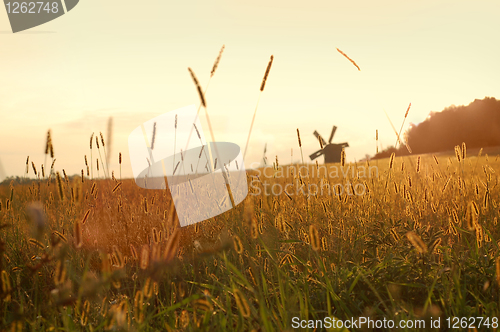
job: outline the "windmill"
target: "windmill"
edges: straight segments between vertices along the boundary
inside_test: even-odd
[[[334,126],[333,127],[328,143],[322,138],[320,134],[316,131],[313,133],[316,138],[322,142],[323,149],[317,151],[310,155],[310,159],[313,160],[317,158],[322,155],[324,155],[325,163],[336,163],[340,162],[341,158],[341,153],[342,149],[350,146],[347,142],[336,144],[331,143],[337,128],[338,127]]]

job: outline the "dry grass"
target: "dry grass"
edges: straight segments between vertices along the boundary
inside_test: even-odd
[[[70,330],[109,328],[215,330],[227,328],[233,330],[283,330],[291,328],[291,317],[318,319],[329,315],[344,319],[368,314],[374,319],[392,319],[425,318],[427,308],[434,308],[444,317],[461,315],[498,317],[499,313],[496,305],[500,291],[498,282],[499,202],[498,176],[500,164],[496,157],[466,155],[460,150],[460,160],[441,155],[415,157],[416,167],[401,167],[404,160],[394,157],[380,163],[379,176],[361,177],[365,164],[346,164],[337,177],[332,173],[338,165],[304,167],[280,165],[262,170],[257,181],[257,171],[249,171],[250,194],[243,203],[226,213],[192,226],[179,229],[169,192],[142,190],[131,180],[99,180],[77,177],[64,181],[58,172],[51,180],[43,179],[0,187],[0,217],[2,292],[2,326],[41,330],[60,327]],[[367,189],[364,195],[331,192],[316,196],[312,187],[339,183],[350,189],[362,183]],[[289,188],[288,193],[273,194],[271,189],[274,184]]]
[[[359,71],[360,71],[360,67],[358,66],[354,60],[353,60],[347,55],[342,51],[341,50],[337,48],[337,51],[341,54],[353,64],[358,70]]]
[[[170,192],[140,189],[131,179],[92,179],[92,135],[90,141],[90,163],[85,155],[86,176],[69,177],[54,169],[54,158],[48,178],[38,172],[34,161],[26,160],[26,174],[34,178],[0,187],[0,217],[1,325],[16,330],[229,330],[289,330],[294,316],[304,319],[321,319],[327,316],[346,319],[367,315],[374,319],[428,319],[430,314],[445,317],[499,317],[500,272],[499,245],[500,190],[498,186],[500,162],[492,149],[466,151],[465,143],[450,153],[401,158],[395,156],[377,162],[379,169],[369,169],[375,165],[347,163],[344,150],[341,163],[334,165],[282,165],[277,160],[272,168],[248,171],[249,194],[245,201],[228,212],[189,227],[180,228]],[[99,153],[105,142],[102,136],[94,141]],[[360,185],[365,189],[362,195],[352,195]],[[302,153],[302,142],[297,128],[298,143]],[[99,155],[103,171],[108,166]]]

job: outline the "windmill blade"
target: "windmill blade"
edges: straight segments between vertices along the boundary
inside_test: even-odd
[[[337,126],[333,126],[333,129],[332,129],[330,137],[328,143],[331,143],[333,139],[335,133],[337,129]]]
[[[323,155],[324,151],[322,148],[321,150],[319,150],[315,152],[309,156],[311,160],[313,160],[317,158],[322,155]]]
[[[345,147],[349,147],[349,144],[346,142],[342,143],[339,144],[344,148]]]
[[[323,146],[327,144],[326,142],[316,130],[315,129],[314,133],[313,133],[316,138],[322,142]]]

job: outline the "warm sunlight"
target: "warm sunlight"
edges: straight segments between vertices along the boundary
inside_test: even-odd
[[[500,134],[500,2],[496,0],[473,1],[263,0],[244,1],[4,0],[0,15],[0,331],[344,331],[498,331],[500,315]]]

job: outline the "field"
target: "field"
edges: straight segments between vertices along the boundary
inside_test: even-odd
[[[374,320],[422,320],[426,325],[420,330],[431,330],[430,321],[441,317],[441,329],[451,317],[484,317],[481,328],[476,320],[473,324],[479,331],[498,327],[500,287],[499,230],[500,189],[498,183],[500,164],[498,157],[475,151],[474,156],[462,146],[453,154],[401,157],[340,165],[281,165],[248,172],[249,193],[244,202],[228,212],[188,227],[177,228],[175,211],[167,191],[141,189],[131,180],[108,179],[92,180],[88,176],[67,178],[60,173],[34,180],[30,166],[31,180],[0,187],[0,259],[1,283],[0,324],[4,330],[69,331],[124,330],[130,331],[187,330],[216,331],[292,331],[294,318],[314,321],[329,317],[347,320],[364,316]]]

